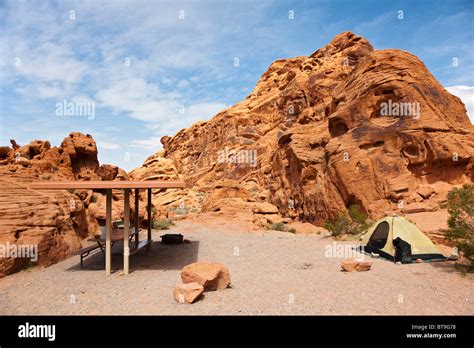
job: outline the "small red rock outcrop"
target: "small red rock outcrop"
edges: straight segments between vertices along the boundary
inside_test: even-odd
[[[342,262],[341,265],[342,270],[346,272],[351,272],[358,271],[356,272],[369,271],[371,268],[372,262],[368,261],[361,261],[354,259],[347,259]]]
[[[173,292],[173,297],[174,295],[175,300],[181,303],[186,303],[190,304],[194,302],[203,294],[204,290],[203,286],[196,282],[191,282],[193,283],[180,284],[176,286]]]
[[[224,265],[216,263],[198,262],[197,263],[193,263],[184,267],[181,273],[181,278],[184,283],[197,283],[203,286],[205,291],[228,288],[231,283],[230,272]]]

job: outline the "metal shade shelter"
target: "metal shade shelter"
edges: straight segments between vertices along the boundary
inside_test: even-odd
[[[105,266],[106,274],[111,274],[111,242],[112,220],[112,189],[124,189],[124,231],[123,260],[124,274],[129,274],[129,262],[130,250],[128,241],[130,233],[130,190],[135,190],[135,214],[134,218],[135,238],[135,244],[134,253],[142,248],[150,246],[152,242],[151,237],[152,222],[151,215],[151,189],[184,188],[186,186],[184,181],[159,180],[136,181],[129,180],[125,181],[65,181],[35,182],[28,186],[32,189],[57,190],[72,189],[81,189],[106,190],[106,229]],[[139,242],[138,237],[139,227],[138,222],[139,200],[139,189],[147,189],[147,195],[148,232],[146,241]]]

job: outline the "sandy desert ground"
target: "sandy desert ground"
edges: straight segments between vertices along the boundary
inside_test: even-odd
[[[103,259],[99,253],[85,260],[86,269],[80,270],[78,255],[47,268],[33,268],[0,279],[0,315],[37,314],[79,315],[132,314],[175,315],[350,315],[410,315],[474,315],[474,282],[471,276],[463,277],[450,262],[397,265],[382,259],[373,259],[372,269],[367,272],[344,273],[340,271],[341,258],[325,257],[326,246],[333,243],[333,239],[316,234],[297,234],[273,231],[250,232],[237,229],[237,225],[216,227],[185,220],[177,223],[168,233],[182,232],[191,243],[176,245],[164,245],[158,242],[164,231],[154,231],[152,250],[146,255],[136,255],[131,258],[132,273],[127,276],[121,275],[122,259],[120,255],[113,256],[113,266],[116,271],[108,277],[103,270]],[[206,293],[202,299],[191,305],[176,303],[172,295],[173,287],[180,282],[181,267],[196,261],[210,261],[223,263],[229,268],[232,278],[232,288]]]

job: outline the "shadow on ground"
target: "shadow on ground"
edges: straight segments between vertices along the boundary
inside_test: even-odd
[[[130,272],[150,269],[161,270],[181,270],[184,266],[197,261],[199,249],[199,241],[191,241],[187,243],[172,245],[168,245],[154,240],[149,251],[142,250],[138,253],[130,256]],[[80,268],[80,256],[76,254],[77,263],[73,266],[67,269],[67,271],[105,271],[105,259],[103,254],[100,250],[84,259],[84,269]],[[115,272],[123,270],[123,256],[122,254],[123,246],[122,242],[117,242],[112,249],[112,271]]]
[[[455,261],[446,261],[442,262],[431,262],[430,265],[436,269],[439,270],[450,273],[455,273],[461,276],[465,277],[474,278],[474,274],[471,269],[464,264],[458,264],[457,265]]]

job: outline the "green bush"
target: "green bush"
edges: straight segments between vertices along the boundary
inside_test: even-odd
[[[181,207],[177,207],[179,208],[176,208],[175,213],[178,215],[184,215],[188,214],[189,210],[189,209]]]
[[[284,223],[280,222],[278,223],[274,223],[267,225],[267,229],[270,230],[282,231],[285,232],[296,233],[296,229],[294,228],[288,228]]]
[[[282,222],[278,223],[274,223],[269,225],[268,228],[269,230],[284,231],[285,231],[285,227],[284,223],[280,223]]]
[[[91,203],[96,203],[97,202],[97,198],[94,193],[91,197],[90,202]]]
[[[340,212],[337,218],[333,220],[326,220],[324,224],[324,228],[330,232],[332,236],[337,237],[344,233],[346,233],[347,229],[351,222],[351,221],[347,212],[342,212],[341,214]]]
[[[447,205],[450,216],[448,220],[448,230],[446,235],[449,240],[453,242],[458,249],[470,263],[471,267],[474,267],[474,185],[470,184],[466,184],[460,188],[456,188],[450,191],[447,196]]]
[[[169,219],[160,219],[158,220],[154,220],[152,225],[153,229],[160,230],[168,230],[170,227],[171,226],[175,225],[173,221]]]
[[[369,228],[371,223],[368,219],[367,215],[361,211],[358,205],[351,205],[347,211],[340,212],[336,218],[332,220],[328,220],[324,223],[324,227],[330,232],[332,236],[337,237],[343,234],[356,235],[360,234],[364,232]]]

